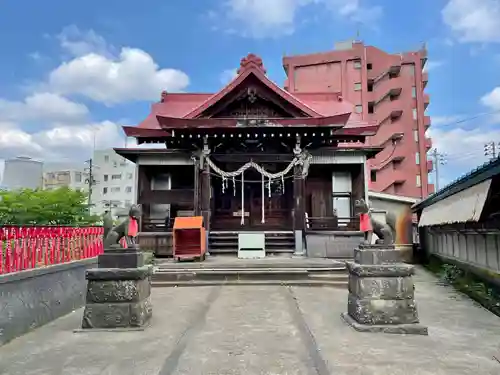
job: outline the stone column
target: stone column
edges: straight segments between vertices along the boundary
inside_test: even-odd
[[[82,323],[82,330],[108,330],[112,329],[125,330],[141,330],[147,325],[152,315],[151,294],[151,286],[152,266],[144,266],[144,254],[136,247],[124,249],[118,245],[114,245],[98,257],[98,268],[86,270],[86,278],[88,282],[87,288],[86,303]]]
[[[399,252],[394,246],[380,245],[361,245],[355,252],[354,262],[348,262],[347,266],[349,273],[349,291],[347,311],[341,315],[345,322],[358,331],[428,335],[428,328],[420,324],[414,297],[414,284],[412,278],[414,267],[401,262]]]

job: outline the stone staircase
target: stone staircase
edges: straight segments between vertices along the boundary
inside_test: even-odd
[[[345,263],[326,259],[310,260],[306,258],[296,258],[274,257],[255,260],[249,259],[239,259],[231,257],[211,256],[204,262],[181,262],[167,261],[156,265],[152,280],[152,287],[208,286],[217,285],[277,285],[331,287],[346,287],[348,278]]]
[[[274,256],[279,255],[283,255],[288,256],[293,254],[295,250],[295,239],[293,231],[265,231],[265,237],[266,255]],[[211,231],[209,234],[209,252],[213,255],[232,255],[236,256],[238,251],[238,231]]]

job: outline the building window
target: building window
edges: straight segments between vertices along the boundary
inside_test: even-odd
[[[133,178],[133,174],[131,173],[127,173],[127,179],[129,179],[129,180]]]
[[[125,203],[125,207],[127,208],[131,206],[131,201],[130,200],[126,200]]]
[[[120,187],[112,187],[111,189],[111,193],[116,193],[120,192]]]
[[[104,158],[104,162],[107,162],[105,163],[109,162],[109,155],[105,155]]]
[[[371,70],[373,68],[372,63],[367,63],[367,70]]]
[[[355,69],[361,69],[361,61],[359,60],[355,60],[353,64]]]
[[[413,64],[408,65],[410,66],[410,74],[414,76],[415,74],[415,65]]]
[[[355,83],[354,86],[354,90],[357,91],[361,91],[362,89],[362,84],[360,83]]]
[[[107,194],[108,188],[106,187],[104,187],[102,191],[103,191],[103,195]]]
[[[374,112],[374,104],[373,102],[369,102],[368,105],[368,112],[369,114],[373,114]]]
[[[358,113],[362,113],[362,105],[356,105],[355,108],[355,112]]]
[[[414,139],[417,144],[419,141],[419,135],[418,130],[413,130]]]
[[[113,174],[111,177],[112,180],[121,180],[121,174]]]
[[[368,93],[369,92],[373,92],[374,82],[372,81],[368,81],[367,86]]]
[[[108,180],[108,175],[104,175],[104,181],[107,182]]]
[[[415,155],[416,163],[418,165],[420,165],[420,154],[418,151]]]
[[[75,172],[75,182],[79,182],[78,183],[82,181],[82,174],[81,172],[77,172],[76,174]]]
[[[113,166],[115,169],[118,165],[117,161],[113,161]]]
[[[415,108],[413,108],[413,119],[416,120],[417,120],[417,109]]]
[[[132,191],[132,187],[131,186],[127,186],[126,189],[126,193],[131,193]]]
[[[412,98],[416,98],[417,96],[417,91],[415,86],[413,86],[412,89]]]
[[[421,187],[421,177],[420,175],[416,175],[416,185],[417,187]]]
[[[370,181],[372,182],[376,182],[376,175],[377,175],[375,170],[371,170],[370,173]]]

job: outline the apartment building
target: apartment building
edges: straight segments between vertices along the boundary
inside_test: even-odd
[[[88,189],[88,182],[89,175],[84,164],[47,163],[45,163],[43,167],[43,189],[55,189],[63,187],[67,187],[73,189],[87,191]]]
[[[371,145],[384,147],[377,157],[369,162],[370,179],[370,190],[380,192],[418,198],[424,198],[434,191],[434,185],[430,184],[428,177],[433,168],[432,161],[427,159],[427,153],[432,147],[431,139],[426,136],[426,132],[430,125],[430,118],[425,112],[430,100],[429,95],[424,92],[428,79],[428,74],[424,69],[427,58],[426,46],[417,51],[395,54],[391,54],[372,46],[367,46],[359,41],[336,43],[334,50],[320,53],[283,57],[283,64],[287,77],[284,88],[292,93],[319,97],[339,92],[345,100],[354,104],[354,109],[364,121],[374,121],[381,124],[378,133],[366,141]]]
[[[91,199],[93,206],[92,212],[99,215],[110,209],[113,214],[121,216],[125,213],[132,204],[136,203],[136,165],[120,156],[113,151],[113,149],[95,150],[92,160],[93,162],[93,174],[95,183],[93,184]]]

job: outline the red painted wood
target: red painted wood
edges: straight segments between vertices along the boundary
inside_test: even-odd
[[[103,227],[85,227],[81,228],[58,226],[2,226],[0,230],[0,275],[30,269],[95,257],[103,252]]]

